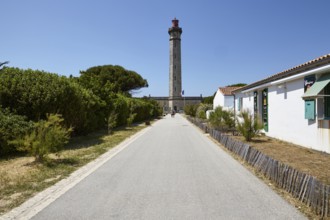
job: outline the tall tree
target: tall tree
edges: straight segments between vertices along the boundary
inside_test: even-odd
[[[93,92],[104,100],[108,100],[107,99],[110,93],[122,93],[128,95],[135,90],[148,86],[147,80],[143,79],[139,74],[133,71],[129,70],[117,65],[113,66],[114,65],[105,65],[103,66],[96,66],[80,72],[81,75],[79,79],[80,83],[87,88],[92,90]]]

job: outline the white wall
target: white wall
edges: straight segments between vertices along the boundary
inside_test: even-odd
[[[234,96],[224,96],[223,93],[218,90],[213,100],[213,109],[214,109],[219,106],[223,107],[225,109],[233,109],[234,107]]]
[[[269,130],[268,135],[274,137],[281,139],[307,147],[313,147],[316,137],[315,135],[317,130],[316,121],[311,121],[304,118],[305,104],[303,99],[301,98],[304,93],[304,79],[300,79],[286,84],[286,88],[278,88],[277,86],[273,86],[268,89],[268,100]]]
[[[301,98],[304,93],[304,77],[296,80],[286,83],[286,88],[280,88],[275,85],[268,87],[268,131],[265,135],[306,147],[330,153],[330,122],[325,120],[311,120],[305,119],[305,104],[303,99]],[[249,108],[252,113],[253,111],[253,91],[248,94],[237,93],[235,96],[236,112],[237,114],[238,99],[243,96],[243,109]],[[258,90],[259,101],[261,97],[261,92],[264,88]],[[258,103],[260,108],[260,101]]]
[[[253,114],[253,93],[251,92],[246,94],[240,93],[235,94],[235,110],[237,113],[239,112],[238,109],[239,98],[243,98],[243,101],[241,109],[250,109],[250,110]]]
[[[219,106],[222,106],[223,108],[224,104],[224,97],[222,93],[221,93],[219,89],[218,89],[215,96],[213,100],[213,109],[214,109]]]
[[[224,96],[224,107],[229,109],[233,109],[234,107],[234,96]]]

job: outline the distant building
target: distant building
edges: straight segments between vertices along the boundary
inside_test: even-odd
[[[306,147],[330,153],[330,54],[328,54],[285,71],[276,74],[233,91],[235,95],[235,115],[244,109],[248,109],[262,119],[265,135]]]
[[[172,27],[168,31],[170,37],[169,42],[170,40],[170,55],[169,78],[169,97],[149,97],[152,99],[156,100],[165,112],[169,112],[173,110],[175,111],[179,111],[183,110],[185,105],[199,104],[202,100],[202,96],[190,97],[184,97],[183,94],[182,84],[181,63],[181,40],[182,28],[179,27],[179,21],[175,18],[172,22]]]
[[[220,106],[224,109],[227,110],[234,110],[234,96],[232,92],[233,91],[242,87],[220,87],[217,91],[215,96],[213,100],[213,109]]]

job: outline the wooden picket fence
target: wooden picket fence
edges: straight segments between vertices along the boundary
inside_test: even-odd
[[[190,117],[187,118],[189,120],[220,143],[226,148],[234,153],[266,177],[274,182],[277,186],[282,188],[293,195],[296,198],[308,205],[318,215],[322,217],[326,217],[330,216],[330,203],[329,199],[330,190],[330,186],[322,183],[314,177],[297,170],[270,157],[264,154],[255,148],[251,147],[247,144],[233,138],[226,134],[208,127],[207,123],[204,121]]]

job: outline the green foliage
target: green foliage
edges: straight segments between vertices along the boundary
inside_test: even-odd
[[[111,112],[107,120],[108,134],[111,134],[114,127],[115,128],[117,126],[117,122],[118,114],[114,113],[116,112]]]
[[[184,111],[186,115],[191,115],[189,116],[195,117],[196,115],[197,110],[198,106],[199,105],[185,105],[184,107]]]
[[[19,146],[20,150],[28,152],[35,157],[36,161],[43,162],[49,153],[54,152],[60,151],[68,141],[72,130],[71,128],[66,128],[62,126],[63,120],[59,115],[54,115],[52,114],[47,117],[47,120],[41,120],[35,123],[34,128],[31,133],[27,135],[22,139],[18,139],[12,143],[14,143]]]
[[[108,128],[109,133],[114,127],[128,124],[126,123],[129,118],[129,124],[139,121],[148,120],[161,114],[161,110],[156,101],[145,98],[131,98],[131,92],[140,88],[147,86],[147,81],[134,71],[127,70],[122,67],[109,65],[105,66],[93,67],[81,73],[81,77],[67,77],[41,71],[28,69],[24,70],[17,68],[1,68],[8,62],[0,63],[0,105],[7,110],[0,110],[0,154],[8,154],[5,152],[15,151],[17,146],[14,139],[22,139],[33,127],[33,120],[40,128],[46,126],[47,115],[52,114],[60,114],[63,118],[62,124],[66,127],[74,127],[74,135],[81,134],[86,134],[101,128]],[[43,153],[42,147],[37,144],[39,131],[35,128],[33,133],[29,136],[32,148],[38,148]],[[29,142],[28,136],[25,141]]]
[[[129,107],[131,112],[136,114],[134,121],[135,122],[146,120],[150,120],[150,118],[158,117],[161,113],[162,110],[161,109],[156,101],[148,99],[135,98],[131,98],[129,103]]]
[[[255,115],[253,115],[248,109],[240,112],[239,117],[237,120],[237,129],[244,137],[246,141],[251,141],[253,137],[255,137],[263,127],[261,122],[259,118]]]
[[[234,113],[231,111],[230,111],[222,110],[224,109],[220,106],[213,111],[215,112],[211,112],[210,116],[209,121],[212,126],[213,127],[220,130],[227,131],[233,129],[235,126]]]
[[[123,95],[117,94],[115,99],[113,101],[113,111],[118,114],[117,121],[117,126],[119,126],[126,125],[127,121],[127,117],[128,118],[130,113],[129,108],[129,103],[128,105],[129,99],[129,98]]]
[[[79,80],[85,87],[90,89],[103,100],[109,100],[109,94],[114,93],[123,93],[127,95],[133,90],[137,90],[143,87],[147,87],[148,85],[147,81],[144,79],[137,73],[133,71],[127,70],[120,66],[116,65],[117,66],[109,65],[102,66],[96,66],[80,72],[81,74]]]
[[[41,119],[46,119],[46,114],[61,114],[65,120],[66,127],[73,126],[76,133],[86,133],[104,125],[106,116],[103,111],[105,104],[100,98],[94,95],[91,91],[84,88],[77,83],[72,79],[41,71],[27,70],[23,70],[16,68],[4,68],[0,75],[0,105],[13,111],[20,115],[25,115],[30,120],[37,121]]]
[[[202,103],[207,104],[213,104],[213,100],[216,94],[216,92],[212,95],[214,96],[211,96],[203,97]]]
[[[10,113],[8,109],[4,109],[0,108],[0,155],[5,155],[11,153],[16,152],[16,146],[10,142],[12,141],[19,137],[22,137],[32,129],[33,125],[32,121],[27,121],[25,116],[17,115]]]
[[[237,83],[235,84],[234,84],[226,86],[227,87],[242,87],[248,85],[245,83]]]
[[[131,113],[127,119],[127,126],[130,127],[131,127],[132,124],[137,114],[135,113]]]
[[[130,114],[135,114],[135,117],[133,119],[132,123],[135,122],[146,120],[150,120],[150,118],[157,117],[161,114],[161,109],[156,101],[143,98],[130,98],[125,96],[121,94],[117,94],[113,101],[113,105],[114,107],[113,111],[117,113],[118,115],[117,120],[117,124],[118,126],[125,125],[127,124],[127,120],[130,116]]]
[[[196,111],[196,115],[197,117],[202,119],[206,119],[206,112],[207,110],[211,110],[212,109],[212,105],[210,104],[206,104],[200,103],[202,104],[199,104]]]

